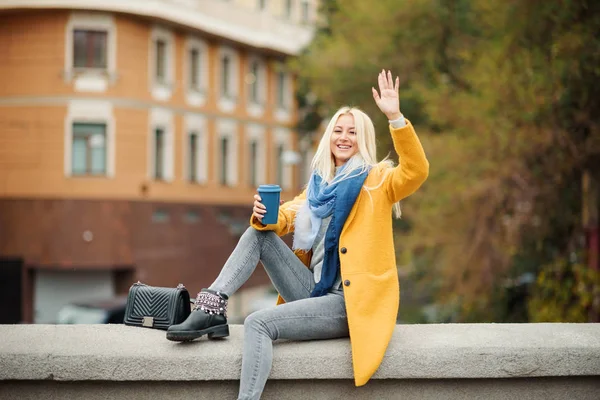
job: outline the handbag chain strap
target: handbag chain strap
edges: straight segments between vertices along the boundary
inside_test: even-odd
[[[134,286],[148,286],[148,285],[143,283],[138,280],[137,282],[132,285]],[[181,283],[179,283],[176,288],[177,289],[186,289],[186,287]]]

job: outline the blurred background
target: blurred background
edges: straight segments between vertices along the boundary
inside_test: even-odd
[[[415,125],[430,162],[430,177],[416,194],[402,202],[403,217],[395,223],[396,249],[401,292],[399,323],[600,321],[600,287],[598,222],[600,169],[600,1],[481,0],[209,0],[0,0],[0,323],[112,323],[121,321],[127,292],[134,281],[172,288],[183,282],[193,295],[212,282],[249,223],[253,194],[260,183],[276,183],[283,187],[283,199],[291,199],[308,180],[310,162],[326,121],[342,105],[358,106],[372,116],[378,131],[378,154],[395,158],[384,115],[377,110],[370,92],[382,67],[401,77],[401,111]],[[230,302],[231,322],[238,323],[251,311],[274,304],[276,294],[261,266]]]

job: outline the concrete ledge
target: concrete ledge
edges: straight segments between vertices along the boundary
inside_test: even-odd
[[[292,391],[278,390],[276,398],[288,398],[282,394],[298,391],[304,381],[322,394],[332,392],[336,398],[343,393],[354,396],[364,392],[366,398],[385,398],[392,384],[395,392],[421,387],[419,394],[438,387],[445,395],[438,398],[464,398],[449,396],[449,386],[465,384],[457,393],[467,393],[465,388],[498,384],[504,387],[499,398],[512,391],[523,394],[524,377],[537,387],[538,396],[526,398],[555,399],[548,392],[547,378],[561,377],[559,388],[569,389],[569,398],[596,398],[587,396],[600,390],[600,324],[448,324],[444,325],[398,325],[385,359],[372,381],[363,388],[354,388],[349,341],[345,339],[303,342],[281,341],[275,344],[273,368],[268,388],[287,387]],[[114,325],[0,325],[0,397],[9,397],[10,393],[25,393],[37,381],[32,397],[39,396],[38,390],[73,389],[60,383],[80,383],[90,391],[108,389],[106,383],[97,387],[92,381],[111,382],[113,389],[122,387],[124,397],[139,382],[145,391],[160,392],[159,388],[190,390],[182,381],[186,381],[194,387],[203,381],[206,389],[217,382],[228,381],[229,385],[216,385],[220,388],[211,394],[214,398],[231,398],[235,393],[240,374],[243,326],[231,326],[231,336],[223,340],[210,342],[205,338],[189,343],[168,342],[163,331]],[[369,397],[381,389],[380,397]],[[581,397],[572,396],[581,390]],[[158,387],[152,390],[153,381]],[[119,381],[128,383],[119,386]]]
[[[223,340],[210,342],[205,338],[189,343],[175,343],[167,341],[163,331],[117,325],[0,325],[0,380],[49,380],[72,381],[107,380],[116,381],[239,380],[243,334],[243,326],[231,326],[231,336]],[[375,379],[408,379],[493,378],[561,376],[600,376],[600,324],[450,324],[446,325],[399,325]],[[275,344],[272,379],[353,379],[349,339],[334,340],[302,342],[280,342]]]

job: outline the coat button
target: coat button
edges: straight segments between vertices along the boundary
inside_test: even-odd
[[[342,254],[345,254],[347,251],[348,250],[344,247],[342,247],[340,251],[341,251]]]
[[[345,280],[344,283],[345,286],[350,286],[350,280]]]

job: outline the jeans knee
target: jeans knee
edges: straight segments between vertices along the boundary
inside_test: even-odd
[[[251,226],[246,229],[246,230],[242,236],[245,237],[256,238],[260,241],[262,241],[266,238],[270,236],[274,236],[277,237],[277,236],[274,231],[259,231]]]
[[[253,312],[246,317],[244,321],[244,329],[247,330],[251,329],[252,330],[256,330],[261,328],[263,324],[262,323],[261,319],[257,316],[257,312]]]
[[[273,334],[270,330],[265,320],[263,310],[259,310],[254,312],[246,317],[244,324],[244,330],[249,333],[250,331],[255,332],[263,333],[270,337],[274,340],[273,338]]]
[[[250,236],[264,236],[270,232],[273,232],[271,231],[260,231],[251,226],[249,226],[246,230],[243,235]]]

